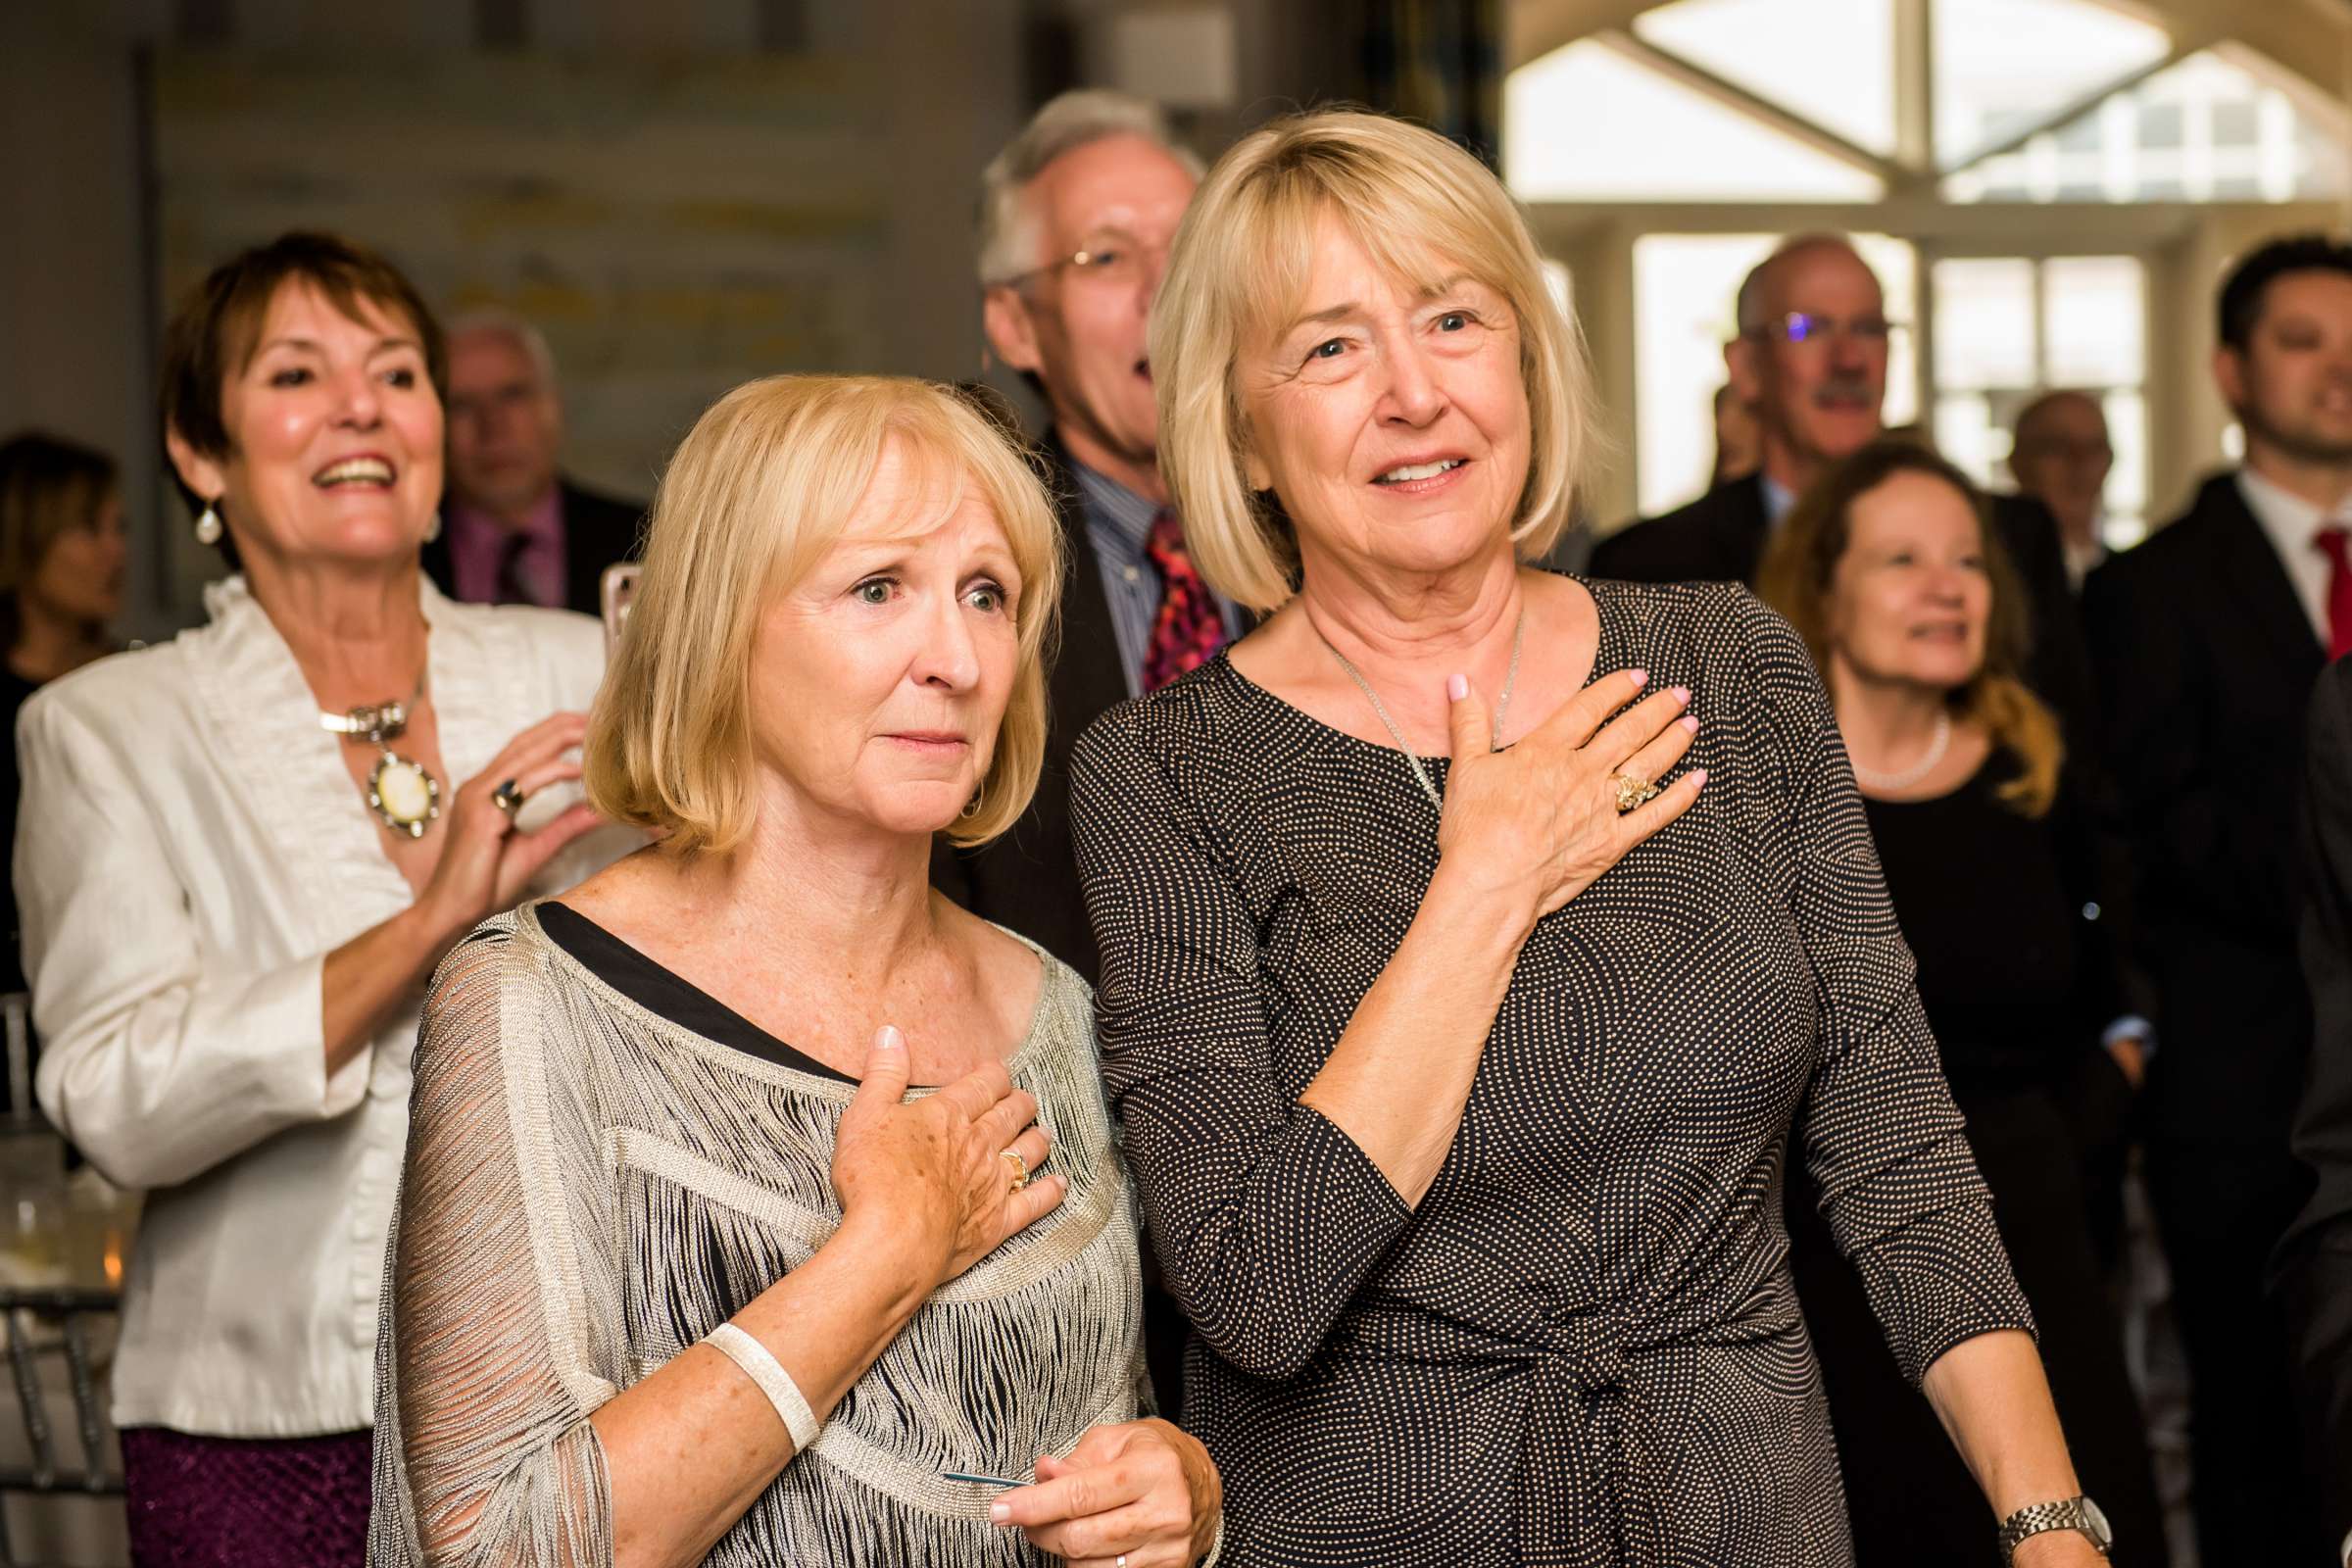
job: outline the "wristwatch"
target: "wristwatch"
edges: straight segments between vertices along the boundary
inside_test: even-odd
[[[2029,1537],[2051,1530],[2074,1530],[2085,1536],[2102,1556],[2110,1553],[2113,1541],[2111,1527],[2101,1508],[2086,1495],[2068,1499],[2028,1505],[2011,1514],[2001,1525],[1998,1538],[2004,1561],[2013,1561],[2016,1547]]]

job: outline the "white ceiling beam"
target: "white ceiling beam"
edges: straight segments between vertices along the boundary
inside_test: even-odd
[[[1567,45],[1606,30],[1628,28],[1639,16],[1672,0],[1505,0],[1503,60],[1505,71],[1514,70]]]
[[[1628,30],[1614,29],[1595,35],[1597,41],[1632,60],[1748,118],[1839,162],[1888,181],[1890,185],[1903,181],[1908,172],[1890,159],[1878,155],[1789,110],[1725,78],[1683,56],[1650,43]]]
[[[2194,54],[2222,40],[2216,36],[2200,34],[2188,36],[2176,35],[2165,53],[2144,66],[2104,82],[1994,141],[1970,150],[1945,172],[1956,173],[1996,158],[2016,152],[2036,137],[2050,132],[2096,109],[2107,98],[2135,86]]]

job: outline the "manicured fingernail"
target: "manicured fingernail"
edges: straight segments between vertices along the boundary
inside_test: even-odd
[[[1649,677],[1645,669],[1635,669],[1628,672],[1631,678],[1637,686],[1644,685]]]
[[[1678,686],[1670,689],[1670,694],[1678,703],[1688,705],[1692,695],[1688,687]]]
[[[1465,674],[1455,673],[1447,677],[1446,688],[1449,700],[1458,702],[1466,698],[1469,690],[1469,684]]]
[[[1707,771],[1702,768],[1693,770],[1688,775],[1694,789],[1703,787],[1708,777]]]
[[[1677,721],[1687,732],[1696,733],[1699,727],[1699,722],[1694,715],[1686,714]]]
[[[900,1049],[904,1043],[902,1034],[895,1025],[885,1024],[878,1030],[874,1043],[882,1049],[893,1050]]]
[[[990,1513],[993,1522],[1004,1523],[1009,1519],[1010,1509],[1008,1505],[1001,1502],[991,1503]]]

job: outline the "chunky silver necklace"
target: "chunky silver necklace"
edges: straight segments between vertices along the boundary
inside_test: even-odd
[[[404,733],[411,713],[425,692],[425,679],[421,675],[416,692],[406,703],[397,700],[378,705],[359,707],[340,714],[321,710],[318,716],[322,729],[339,736],[362,738],[378,749],[379,759],[368,778],[367,803],[387,826],[414,839],[422,837],[427,824],[438,817],[441,787],[434,775],[417,760],[393,751],[389,743]]]
[[[1416,753],[1365,678],[1317,627],[1316,633],[1336,661],[1357,686],[1404,757],[1423,794],[1442,811],[1443,800]],[[1499,695],[1494,716],[1491,746],[1498,750],[1519,667],[1525,629],[1524,607],[1516,622],[1506,678]]]
[[[1882,794],[1898,793],[1916,785],[1933,772],[1945,757],[1953,734],[1953,726],[1948,710],[1939,710],[1930,745],[1919,760],[1899,772],[1882,773],[1867,768],[1848,758],[1858,785]]]

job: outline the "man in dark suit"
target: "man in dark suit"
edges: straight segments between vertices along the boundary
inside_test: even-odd
[[[1884,435],[1883,413],[1890,330],[1879,280],[1844,236],[1809,233],[1788,241],[1747,275],[1737,300],[1738,335],[1725,347],[1730,398],[1754,410],[1761,431],[1761,468],[1720,484],[1676,512],[1632,523],[1593,545],[1592,575],[1637,581],[1736,580],[1751,585],[1775,525],[1822,470]],[[2033,642],[2029,679],[2074,731],[2086,721],[2091,700],[2088,664],[2075,616],[2055,521],[2039,503],[2021,496],[1993,497],[1992,521],[2028,592]]]
[[[598,494],[561,478],[557,462],[563,439],[563,416],[552,356],[541,334],[527,322],[499,312],[460,318],[448,334],[447,486],[439,533],[424,549],[423,567],[444,592],[465,602],[530,604],[599,613],[601,577],[607,566],[636,557],[644,508]]]
[[[2288,1322],[2294,1385],[2301,1400],[2306,1464],[2316,1484],[2328,1537],[2352,1555],[2352,661],[2337,661],[2320,677],[2310,715],[2302,842],[2307,887],[2302,911],[2300,952],[2314,1012],[2313,1054],[2293,1136],[2294,1153],[2317,1180],[2317,1190],[2279,1248],[2276,1286]]]
[[[1031,810],[1007,835],[976,851],[938,858],[939,884],[967,907],[1037,941],[1094,982],[1099,961],[1075,869],[1067,813],[1067,761],[1077,736],[1105,709],[1154,688],[1207,659],[1239,629],[1231,608],[1210,594],[1192,564],[1155,463],[1157,413],[1146,350],[1147,312],[1171,241],[1200,177],[1199,160],[1174,144],[1157,107],[1123,93],[1078,90],[1054,99],[991,163],[983,174],[978,266],[987,337],[995,356],[1026,378],[1046,403],[1052,423],[1044,445],[1066,551],[1060,649],[1049,681],[1051,718],[1044,770]]]
[[[2215,377],[2245,433],[2245,466],[2206,481],[2186,514],[2089,574],[2082,603],[2103,695],[2107,762],[2138,878],[2139,940],[2156,985],[2162,1034],[2144,1091],[2146,1171],[2191,1381],[2193,1495],[2202,1553],[2208,1562],[2317,1562],[2319,1530],[2298,1478],[2284,1336],[2262,1285],[2268,1254],[2306,1197],[2308,1182],[2289,1155],[2288,1136],[2313,1026],[2295,955],[2300,863],[2292,801],[2303,775],[2306,706],[2327,657],[2352,645],[2352,573],[2345,570],[2343,518],[2352,508],[2352,249],[2316,238],[2274,242],[2242,260],[2222,288]]]

